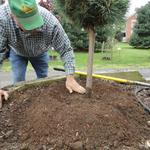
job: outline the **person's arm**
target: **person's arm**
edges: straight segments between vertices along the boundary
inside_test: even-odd
[[[74,77],[75,68],[75,64],[74,53],[72,48],[70,44],[70,41],[67,35],[59,22],[58,21],[53,30],[52,36],[53,35],[52,41],[52,45],[57,52],[59,53],[61,58],[64,63],[64,66],[66,74],[66,87],[69,91],[71,94],[74,91],[80,93],[84,93],[87,91],[84,88],[77,83]]]
[[[5,60],[6,52],[6,48],[7,42],[6,44],[7,41],[6,32],[4,24],[5,23],[0,20],[0,70],[2,65],[4,58]]]
[[[74,74],[75,70],[75,62],[74,53],[72,48],[70,44],[70,41],[67,35],[62,27],[58,21],[57,24],[54,26],[52,34],[52,48],[53,46],[55,50],[59,53],[61,58],[64,63],[64,67],[65,69],[66,75]]]
[[[6,48],[5,49],[6,46],[6,40],[7,42],[5,27],[4,28],[4,23],[0,21],[0,70],[3,62],[3,61],[5,58],[6,50],[5,52]],[[3,100],[7,100],[8,99],[8,95],[7,91],[1,90],[0,88],[0,108],[2,108],[2,102]]]

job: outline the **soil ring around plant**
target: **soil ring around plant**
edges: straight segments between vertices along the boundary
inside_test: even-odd
[[[86,95],[82,95],[75,93],[70,94],[65,88],[65,78],[54,78],[52,79],[48,79],[29,82],[20,84],[21,85],[7,87],[11,93],[9,101],[6,102],[0,113],[0,149],[17,150],[25,149],[28,150],[43,150],[47,149],[62,150],[106,150],[134,150],[145,149],[150,138],[150,127],[147,123],[149,120],[150,116],[138,102],[134,92],[135,87],[130,85],[119,84],[98,79],[93,79],[93,89],[92,98],[87,98]],[[77,81],[83,86],[85,86],[86,78],[77,78]]]

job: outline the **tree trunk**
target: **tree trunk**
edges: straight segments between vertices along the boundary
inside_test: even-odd
[[[92,92],[92,80],[93,66],[93,59],[95,44],[95,33],[94,28],[89,28],[88,30],[89,44],[89,50],[87,68],[87,76],[86,85],[87,95],[90,99]]]

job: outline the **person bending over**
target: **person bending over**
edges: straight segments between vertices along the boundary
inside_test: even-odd
[[[25,75],[28,62],[32,64],[38,78],[44,78],[48,76],[48,62],[49,60],[48,51],[52,46],[59,53],[62,60],[63,61],[66,74],[66,87],[69,91],[71,93],[74,91],[82,94],[86,92],[85,88],[84,88],[78,84],[74,77],[75,67],[75,61],[73,49],[71,46],[70,41],[67,35],[62,27],[60,23],[55,16],[43,7],[37,5],[35,0],[9,0],[7,4],[0,6],[0,54],[5,53],[4,49],[8,44],[10,49],[9,58],[12,69],[13,81],[14,85],[16,82],[25,81]],[[5,100],[8,98],[8,94],[6,91],[0,90],[0,103],[2,100],[3,95]]]

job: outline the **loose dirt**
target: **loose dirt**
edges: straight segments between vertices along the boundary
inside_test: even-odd
[[[133,150],[146,149],[145,142],[150,139],[150,127],[148,123],[150,120],[150,114],[144,110],[144,109],[137,101],[133,93],[133,88],[126,87],[118,84],[111,83],[97,79],[95,79],[93,85],[93,93],[91,98],[87,98],[86,95],[81,95],[76,93],[70,94],[68,92],[65,88],[65,80],[52,82],[51,84],[43,86],[38,86],[24,90],[15,92],[11,95],[9,100],[4,106],[0,112],[0,150],[72,150]],[[78,82],[85,87],[85,79],[78,79]]]

